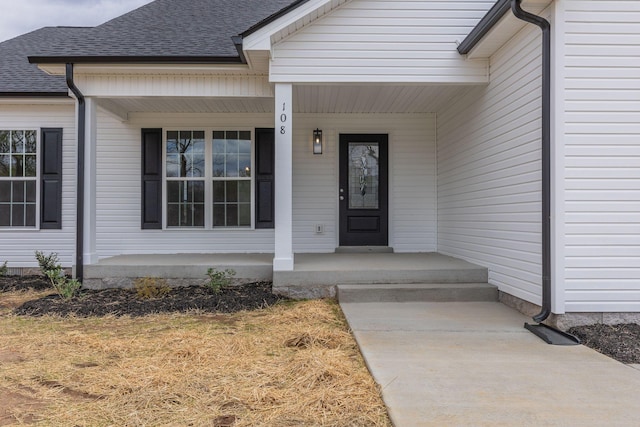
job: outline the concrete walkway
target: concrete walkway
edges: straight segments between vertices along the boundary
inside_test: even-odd
[[[395,427],[429,426],[640,426],[640,370],[615,361],[583,346],[550,346],[522,327],[529,319],[499,303],[490,302],[410,303],[340,303],[369,368],[380,387]]]

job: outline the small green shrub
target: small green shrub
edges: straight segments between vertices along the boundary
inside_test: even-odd
[[[54,270],[59,264],[58,253],[54,252],[46,256],[42,251],[35,251],[35,256],[42,272],[44,275],[48,271]]]
[[[35,255],[42,273],[47,277],[58,295],[64,299],[69,299],[73,297],[82,286],[78,280],[69,278],[64,274],[63,269],[59,263],[58,256],[56,252],[46,255],[42,252],[36,250]]]
[[[0,267],[0,277],[3,276],[7,276],[8,272],[8,263],[6,260]]]
[[[230,284],[234,275],[237,273],[231,269],[227,269],[223,271],[219,270],[215,268],[209,268],[207,271],[207,276],[209,277],[209,281],[207,283],[207,287],[214,293],[220,293],[222,289]]]
[[[63,274],[56,284],[54,284],[54,287],[59,296],[67,300],[72,298],[77,292],[81,288],[82,284],[76,279],[67,278]]]
[[[142,299],[158,298],[162,297],[166,295],[170,292],[170,288],[165,280],[161,278],[153,277],[143,277],[135,280],[134,285],[136,292],[137,296]]]

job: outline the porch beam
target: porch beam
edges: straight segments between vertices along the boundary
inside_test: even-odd
[[[292,215],[292,170],[293,166],[292,157],[292,83],[277,83],[275,87],[275,218],[274,222],[275,228],[275,251],[273,265],[274,271],[292,271],[294,267],[294,258],[292,246],[292,232],[293,228]]]

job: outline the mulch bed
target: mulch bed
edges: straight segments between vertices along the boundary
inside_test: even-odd
[[[141,298],[131,289],[82,290],[78,295],[67,301],[54,294],[25,302],[14,310],[15,315],[41,316],[49,314],[64,316],[71,315],[83,317],[112,315],[119,316],[125,315],[135,317],[159,313],[170,313],[196,311],[226,313],[264,308],[286,299],[285,297],[273,294],[270,282],[257,282],[227,287],[216,293],[205,287],[172,287],[168,294],[158,298]],[[0,291],[6,292],[32,289],[41,291],[51,287],[43,277],[37,276],[18,277],[14,276],[0,277]]]
[[[571,328],[568,332],[578,337],[584,345],[621,362],[629,364],[640,364],[640,324],[622,324],[614,325],[594,324],[585,326]]]

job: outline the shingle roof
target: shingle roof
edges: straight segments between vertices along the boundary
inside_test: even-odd
[[[38,69],[36,65],[29,63],[27,57],[46,43],[55,43],[65,39],[69,36],[86,32],[88,28],[68,27],[46,27],[0,43],[0,95],[29,95],[33,96],[42,95],[52,95],[67,96],[67,88],[64,77],[49,75]]]
[[[0,43],[0,96],[42,96],[53,95],[66,96],[67,88],[64,77],[48,75],[29,62],[29,57],[35,62],[78,62],[102,59],[139,61],[164,59],[186,61],[193,59],[216,61],[240,61],[240,57],[232,38],[248,29],[253,30],[308,0],[157,0],[96,27],[47,27]]]
[[[52,57],[62,57],[80,59],[80,57],[117,58],[183,58],[188,57],[239,60],[239,55],[231,38],[294,3],[302,3],[302,1],[281,0],[157,0],[96,27],[84,34],[70,35],[66,42],[58,44],[47,44],[32,55],[48,61]]]

